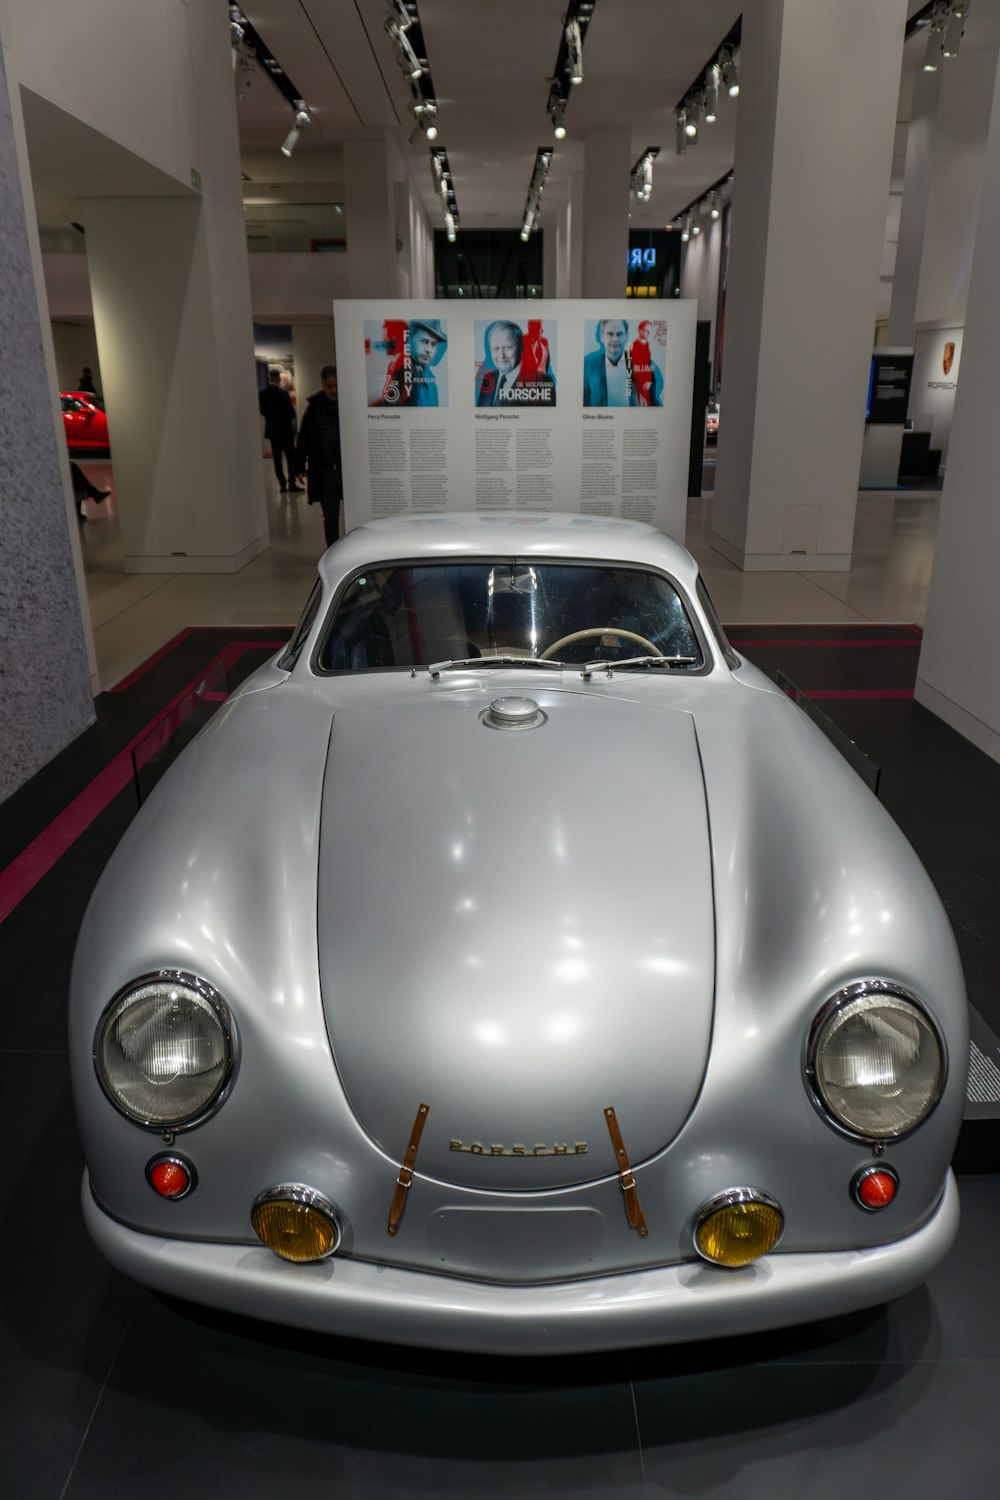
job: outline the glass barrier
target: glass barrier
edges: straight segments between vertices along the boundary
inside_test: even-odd
[[[244,207],[247,248],[251,253],[308,253],[341,252],[346,250],[346,213],[343,203],[318,202],[302,203],[263,203],[245,202]]]
[[[878,796],[881,773],[881,768],[841,729],[781,671],[775,673],[775,684],[799,706],[836,747],[873,793]]]
[[[140,807],[169,766],[202,729],[231,690],[227,678],[226,658],[220,657],[210,665],[205,674],[137,744],[131,752],[133,779],[138,804]]]

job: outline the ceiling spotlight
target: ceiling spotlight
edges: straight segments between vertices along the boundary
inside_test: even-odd
[[[302,130],[311,124],[311,117],[302,99],[295,100],[296,112],[293,125],[280,149],[286,157],[291,157],[297,143]]]
[[[721,212],[718,202],[718,194],[716,189],[712,189],[709,197],[710,211],[710,217],[714,220],[718,220]]]
[[[565,41],[567,52],[567,70],[571,84],[578,84],[583,81],[582,38],[579,21],[575,18],[567,22],[565,29]]]
[[[412,80],[419,78],[424,71],[423,66],[417,57],[407,35],[394,16],[389,16],[384,23],[385,30],[398,49],[400,65],[407,76]]]
[[[450,211],[445,214],[445,221],[447,238],[450,243],[455,243],[457,236],[457,228],[454,216]]]
[[[523,242],[527,242],[535,226],[536,218],[536,211],[530,208],[525,213],[522,229],[520,233],[520,237]]]
[[[695,236],[700,235],[701,231],[701,227],[696,223],[692,225],[691,234]]]
[[[690,97],[685,103],[686,122],[685,130],[689,140],[696,140],[698,135],[698,123],[700,111],[700,106],[698,100]]]
[[[563,140],[567,133],[565,122],[566,101],[560,98],[553,104],[550,112],[553,125],[554,135],[557,140]]]
[[[945,28],[942,51],[945,58],[955,58],[958,54],[959,46],[964,33],[966,5],[959,5],[950,15]]]
[[[722,78],[730,97],[738,97],[740,90],[738,65],[735,54],[732,48],[726,47],[720,55],[720,63]]]
[[[682,242],[686,243],[690,240],[692,224],[690,213],[685,218],[682,225],[681,238]]]
[[[682,107],[677,111],[676,120],[676,155],[686,155],[688,138],[686,130],[687,120],[686,110]]]
[[[414,17],[410,14],[402,0],[386,0],[392,17],[401,31],[405,31],[414,23]]]
[[[930,72],[937,71],[944,56],[944,38],[945,34],[942,29],[932,27],[928,35],[926,48],[922,67],[923,71]]]
[[[717,63],[713,63],[707,71],[706,78],[704,116],[705,123],[715,123],[717,119],[719,89],[721,82],[721,71]]]
[[[418,96],[408,106],[414,115],[418,125],[424,132],[428,140],[436,139],[438,132],[436,122],[437,112],[437,106],[435,102],[425,100]]]

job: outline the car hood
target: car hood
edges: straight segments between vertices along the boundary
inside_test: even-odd
[[[318,893],[318,948],[324,1008],[334,1057],[350,1104],[366,1133],[392,1160],[402,1161],[419,1104],[430,1105],[416,1168],[424,1175],[473,1187],[524,1192],[598,1178],[616,1169],[603,1110],[613,1105],[633,1165],[657,1153],[677,1135],[698,1096],[710,1042],[714,980],[713,895],[704,787],[693,719],[683,711],[555,689],[533,693],[547,718],[535,728],[497,731],[481,719],[490,697],[474,689],[416,696],[407,703],[342,707],[334,716],[322,806]]]

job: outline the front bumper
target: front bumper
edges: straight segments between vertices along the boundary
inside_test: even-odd
[[[247,1316],[320,1332],[400,1344],[507,1355],[560,1354],[682,1342],[752,1332],[838,1315],[897,1297],[922,1282],[952,1246],[959,1224],[958,1187],[949,1168],[939,1205],[919,1230],[901,1240],[868,1249],[823,1253],[777,1253],[737,1272],[690,1262],[596,1278],[521,1287],[499,1286],[344,1258],[295,1267],[261,1247],[163,1238],[133,1230],[109,1217],[96,1203],[85,1171],[82,1192],[83,1218],[96,1245],[116,1268],[158,1291]]]

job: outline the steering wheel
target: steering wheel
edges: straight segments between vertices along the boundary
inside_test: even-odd
[[[537,659],[542,660],[549,659],[562,648],[581,640],[606,635],[610,635],[636,642],[648,650],[649,654],[662,658],[664,654],[653,642],[635,632],[615,627],[603,626],[578,630],[562,637],[543,651]]]

